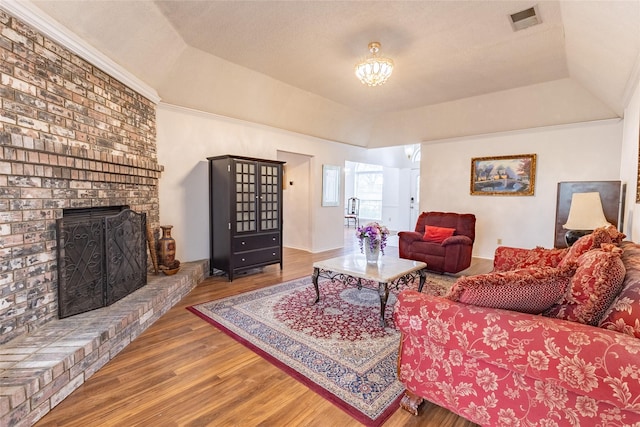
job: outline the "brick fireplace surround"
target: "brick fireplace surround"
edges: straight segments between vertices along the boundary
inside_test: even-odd
[[[20,20],[0,9],[0,382],[0,426],[28,426],[33,424],[106,363],[195,286],[208,270],[205,262],[187,263],[176,276],[149,276],[147,285],[109,307],[59,320],[57,314],[56,219],[63,217],[63,209],[125,205],[137,212],[145,212],[153,230],[159,226],[158,183],[163,167],[157,164],[156,139],[156,107],[154,103]]]

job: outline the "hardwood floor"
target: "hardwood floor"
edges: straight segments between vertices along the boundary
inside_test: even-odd
[[[186,310],[188,306],[309,275],[314,261],[341,255],[357,249],[352,229],[345,231],[346,248],[316,254],[285,248],[284,268],[282,272],[277,265],[267,267],[259,274],[238,275],[231,284],[226,277],[211,277],[202,282],[187,296],[136,339],[112,360],[38,422],[37,426],[217,426],[356,426],[360,425],[344,412],[234,340]],[[411,426],[468,427],[474,424],[432,404],[424,403],[418,416],[413,416],[402,410],[396,411],[384,426]],[[472,267],[463,273],[474,274],[491,270],[491,261],[474,259]],[[397,247],[388,246],[387,253],[397,255]]]

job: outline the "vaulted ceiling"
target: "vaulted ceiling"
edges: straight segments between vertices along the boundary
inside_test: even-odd
[[[311,1],[159,1],[39,0],[32,4],[156,90],[164,102],[355,145],[375,147],[415,143],[478,134],[621,117],[640,72],[640,0],[579,1]],[[383,86],[371,88],[360,83],[353,74],[354,63],[368,55],[367,43],[379,40],[384,55],[392,58],[397,65],[389,81]],[[512,28],[508,15],[537,5],[541,24],[516,32]]]

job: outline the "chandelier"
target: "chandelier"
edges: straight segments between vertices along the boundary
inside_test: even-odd
[[[377,86],[385,83],[392,73],[394,64],[391,59],[377,56],[381,46],[379,42],[372,42],[367,46],[372,55],[371,57],[359,63],[355,67],[355,74],[362,83],[371,86]]]

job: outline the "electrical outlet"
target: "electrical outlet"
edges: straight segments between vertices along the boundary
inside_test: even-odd
[[[502,239],[500,238],[497,239],[497,244],[500,245],[502,245]]]

